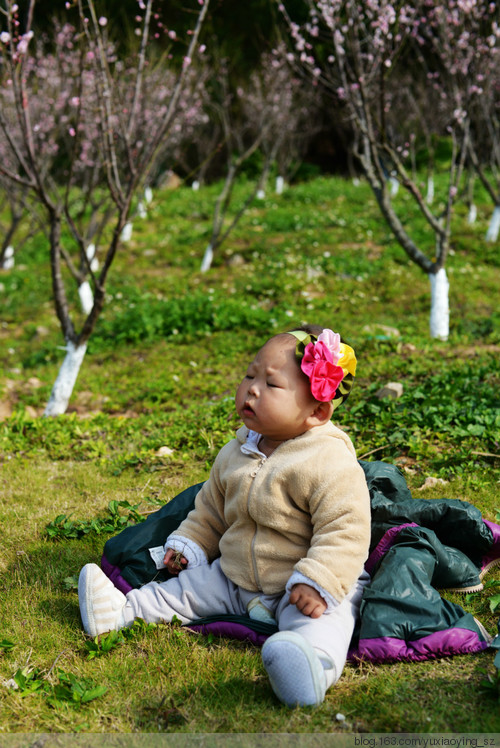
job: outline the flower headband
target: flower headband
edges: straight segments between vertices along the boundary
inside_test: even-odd
[[[340,335],[327,328],[318,336],[300,330],[288,332],[297,339],[296,350],[296,355],[302,370],[310,380],[311,392],[314,398],[321,402],[332,402],[335,410],[348,397],[356,370],[356,359],[354,351],[351,347],[341,342]]]

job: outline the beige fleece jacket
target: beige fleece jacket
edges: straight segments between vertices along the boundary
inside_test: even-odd
[[[222,570],[231,581],[247,590],[273,594],[283,593],[293,571],[298,571],[324,589],[340,603],[360,575],[368,553],[370,534],[370,510],[368,490],[363,470],[358,464],[352,442],[344,432],[329,422],[280,445],[267,459],[242,453],[240,446],[246,440],[248,428],[240,427],[234,439],[225,445],[216,458],[209,478],[197,496],[194,508],[174,533],[197,542],[211,561],[220,555]]]

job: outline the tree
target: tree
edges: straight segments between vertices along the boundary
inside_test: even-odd
[[[217,72],[207,92],[206,110],[209,114],[210,126],[220,133],[220,151],[225,159],[224,182],[214,208],[211,237],[200,268],[205,272],[210,268],[214,254],[234,228],[250,204],[264,188],[272,165],[277,163],[281,178],[289,176],[289,170],[292,159],[300,157],[316,129],[314,114],[318,104],[318,98],[315,91],[304,87],[303,81],[293,73],[283,45],[279,45],[269,53],[263,54],[259,66],[244,80],[235,79],[226,59],[218,59],[213,63]],[[228,219],[234,186],[246,163],[255,155],[259,157],[258,172],[247,197],[234,216]]]
[[[249,124],[250,128],[256,135],[262,133],[260,149],[264,157],[264,168],[258,188],[264,192],[271,165],[276,164],[278,191],[281,191],[283,184],[290,181],[314,135],[320,130],[319,115],[320,99],[317,88],[309,86],[294,70],[290,62],[285,44],[281,41],[271,52],[262,54],[260,66],[252,72],[244,87],[239,89],[242,115]]]
[[[470,123],[467,114],[471,95],[479,95],[480,88],[463,85],[478,74],[475,68],[482,54],[498,56],[498,29],[495,25],[495,7],[475,0],[450,0],[444,6],[431,0],[394,4],[388,0],[307,0],[308,20],[299,25],[291,17],[284,2],[279,7],[288,25],[297,62],[343,106],[354,133],[357,146],[356,155],[385,220],[409,258],[428,274],[431,285],[430,331],[433,337],[447,339],[449,331],[448,281],[445,268],[450,246],[453,209],[461,180],[469,141]],[[434,135],[448,138],[450,143],[447,185],[441,201],[443,209],[435,212],[411,172],[410,152],[423,132],[429,137],[428,126]],[[422,249],[412,237],[412,229],[398,212],[397,203],[390,189],[389,176],[394,176],[410,196],[426,223],[429,234],[428,246]],[[426,131],[414,128],[409,132],[407,118],[398,116],[393,103],[400,98],[403,84],[408,98],[418,103],[420,112],[426,112]],[[497,41],[493,47],[488,40],[493,32]],[[435,111],[440,115],[431,120]]]
[[[479,71],[475,85],[480,86],[479,91],[480,95],[474,97],[474,106],[471,113],[471,136],[469,142],[469,159],[472,167],[493,203],[494,209],[486,234],[486,241],[497,241],[500,228],[500,120],[499,116],[500,100],[500,89],[498,85],[498,72],[494,64],[496,60],[494,55],[489,54],[481,56],[480,63],[483,70]],[[494,37],[490,37],[490,43],[494,45]]]
[[[166,91],[152,121],[144,119],[152,112],[142,105],[149,92],[158,97],[158,70],[155,64],[155,47],[152,40],[157,32],[151,0],[139,0],[135,21],[137,45],[133,55],[122,57],[109,37],[107,17],[97,15],[93,0],[76,0],[73,9],[68,1],[65,9],[77,17],[76,25],[62,23],[56,40],[36,39],[34,32],[35,0],[29,0],[23,29],[18,16],[18,6],[11,0],[3,0],[2,11],[6,27],[0,36],[2,59],[2,106],[0,110],[0,136],[10,153],[10,160],[0,164],[0,173],[13,184],[28,192],[41,210],[48,228],[54,304],[66,345],[66,353],[44,414],[57,415],[65,412],[91,335],[105,302],[105,287],[114,258],[121,249],[121,233],[129,218],[137,193],[144,185],[181,115],[181,94],[186,90],[190,66],[197,49],[200,31],[208,9],[208,0],[198,0],[195,25],[191,32],[181,68],[177,74],[163,68]],[[75,309],[73,291],[75,283],[88,278],[92,291],[92,305],[81,321]],[[99,271],[94,271],[88,250],[89,242],[109,223],[107,246],[101,251]]]
[[[3,197],[2,204],[7,207],[4,211],[5,218],[0,225],[0,231],[2,235],[0,242],[0,269],[10,269],[14,266],[19,250],[35,233],[43,228],[38,219],[36,206],[29,204],[27,190],[21,186],[14,185],[3,179],[0,173],[0,193]],[[0,154],[0,159],[6,164],[6,159]]]

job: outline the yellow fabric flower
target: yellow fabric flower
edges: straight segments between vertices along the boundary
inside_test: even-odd
[[[338,362],[338,366],[342,367],[345,373],[349,373],[355,376],[356,370],[356,357],[353,349],[349,346],[347,344],[341,343],[340,348],[342,355]]]

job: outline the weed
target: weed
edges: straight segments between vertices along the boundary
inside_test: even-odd
[[[121,629],[118,631],[112,631],[94,638],[92,641],[87,641],[85,645],[88,661],[106,654],[128,641],[130,641],[149,632],[156,630],[157,626],[153,623],[147,623],[139,618],[135,619],[131,627]]]
[[[479,672],[484,676],[480,682],[479,688],[481,693],[497,700],[500,701],[500,672],[498,671],[492,674],[486,670],[480,670]]]
[[[108,503],[108,511],[105,517],[85,521],[81,520],[74,521],[67,515],[61,514],[46,525],[46,534],[51,540],[74,539],[80,539],[87,535],[92,534],[116,533],[129,526],[144,521],[145,517],[137,511],[139,504],[133,506],[126,500],[119,501],[113,500]],[[121,507],[128,511],[125,515],[118,512]]]
[[[102,696],[109,690],[106,686],[95,686],[88,678],[78,678],[73,674],[57,669],[55,673],[59,681],[53,684],[50,679],[50,674],[46,673],[37,667],[26,666],[17,670],[8,684],[12,690],[22,698],[35,694],[39,694],[46,698],[48,704],[56,706],[63,702],[68,703],[75,707],[80,707]]]

